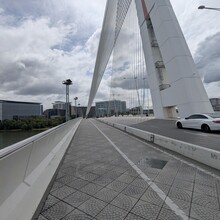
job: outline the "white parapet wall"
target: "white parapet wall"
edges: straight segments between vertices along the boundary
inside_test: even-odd
[[[206,148],[196,145],[181,141],[163,136],[145,131],[138,129],[130,127],[129,126],[111,122],[99,119],[99,121],[103,122],[109,125],[126,132],[140,138],[158,145],[162,147],[178,153],[194,160],[214,168],[220,170],[220,151],[216,151],[208,148]]]
[[[42,198],[60,163],[82,119],[75,119],[56,127],[27,139],[16,144],[10,146],[0,151],[0,220],[31,220]]]

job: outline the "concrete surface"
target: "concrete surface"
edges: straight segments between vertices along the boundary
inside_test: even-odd
[[[41,220],[99,219],[103,220],[108,219],[115,220],[126,219],[147,219],[151,220],[156,219],[161,220],[184,219],[197,220],[220,219],[220,204],[219,206],[220,181],[218,177],[210,172],[189,164],[157,149],[104,124],[94,121],[95,125],[88,120],[83,120],[59,170],[52,187],[49,191],[46,201],[42,203],[42,208],[39,215],[36,219]],[[95,126],[102,130],[101,133]]]

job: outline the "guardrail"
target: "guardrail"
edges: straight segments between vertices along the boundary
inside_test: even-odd
[[[10,146],[0,151],[0,220],[10,220],[14,219],[19,220],[30,220],[33,216],[48,186],[74,135],[82,119],[75,119],[44,132],[43,132],[32,137]]]
[[[209,166],[214,168],[220,170],[220,151],[218,151],[210,149],[196,145],[181,141],[163,136],[145,131],[138,129],[130,127],[129,126],[111,122],[98,119],[102,122],[121,130],[152,143],[156,144],[162,147],[178,153],[192,159]]]

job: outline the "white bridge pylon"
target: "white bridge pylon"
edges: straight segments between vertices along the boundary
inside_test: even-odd
[[[141,37],[148,78],[148,83],[150,88],[153,106],[154,114],[156,118],[173,118],[177,117],[177,109],[180,117],[185,117],[191,114],[200,112],[201,113],[214,112],[201,79],[198,73],[191,54],[174,12],[171,4],[169,0],[133,0],[135,2]],[[92,104],[116,41],[125,17],[125,13],[128,9],[132,0],[111,0],[107,0],[105,15],[101,34],[97,56],[92,83],[87,110],[88,114]]]

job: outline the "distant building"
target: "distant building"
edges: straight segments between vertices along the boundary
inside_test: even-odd
[[[95,105],[94,107],[93,105],[90,109],[89,113],[87,117],[90,118],[96,117]],[[87,116],[86,115],[87,106],[83,107],[85,106],[81,106],[80,108],[80,112],[81,112],[83,117]]]
[[[210,101],[212,106],[215,112],[216,111],[220,111],[220,98],[211,98]]]
[[[101,117],[109,115],[115,115],[124,114],[126,111],[126,103],[125,101],[115,100],[110,100],[112,101],[108,101],[96,102],[95,111],[96,109],[96,115],[97,117]]]
[[[96,110],[95,106],[92,106],[90,109],[89,113],[87,117],[90,118],[96,117]],[[83,110],[84,115],[86,115],[86,112],[87,106],[86,109]]]
[[[64,109],[65,111],[66,107],[66,102],[58,101],[54,101],[56,102],[52,103],[53,105],[53,109]]]
[[[52,103],[53,107],[53,109],[47,109],[44,113],[45,116],[46,114],[46,117],[52,118],[56,117],[60,117],[65,116],[66,110],[66,102],[60,101],[54,101],[56,102]],[[72,109],[71,111],[71,105],[69,102],[69,107],[71,113]]]
[[[42,107],[41,103],[26,102],[22,102],[5,100],[0,100],[0,120],[9,119],[13,119],[26,118],[32,116],[38,116],[42,115]]]
[[[49,109],[45,110],[43,114],[46,116],[44,117],[51,118],[56,118],[60,117],[65,116],[65,114],[66,110],[64,109]]]
[[[71,116],[74,116],[75,117],[77,113],[77,109],[79,109],[75,106],[71,106],[71,111],[70,112]]]
[[[83,119],[86,115],[87,106],[80,106],[74,107],[76,106],[71,106],[71,116],[74,116],[75,117],[77,113],[77,117],[83,117]],[[88,115],[88,118],[96,117],[95,110],[95,106],[92,106]]]

